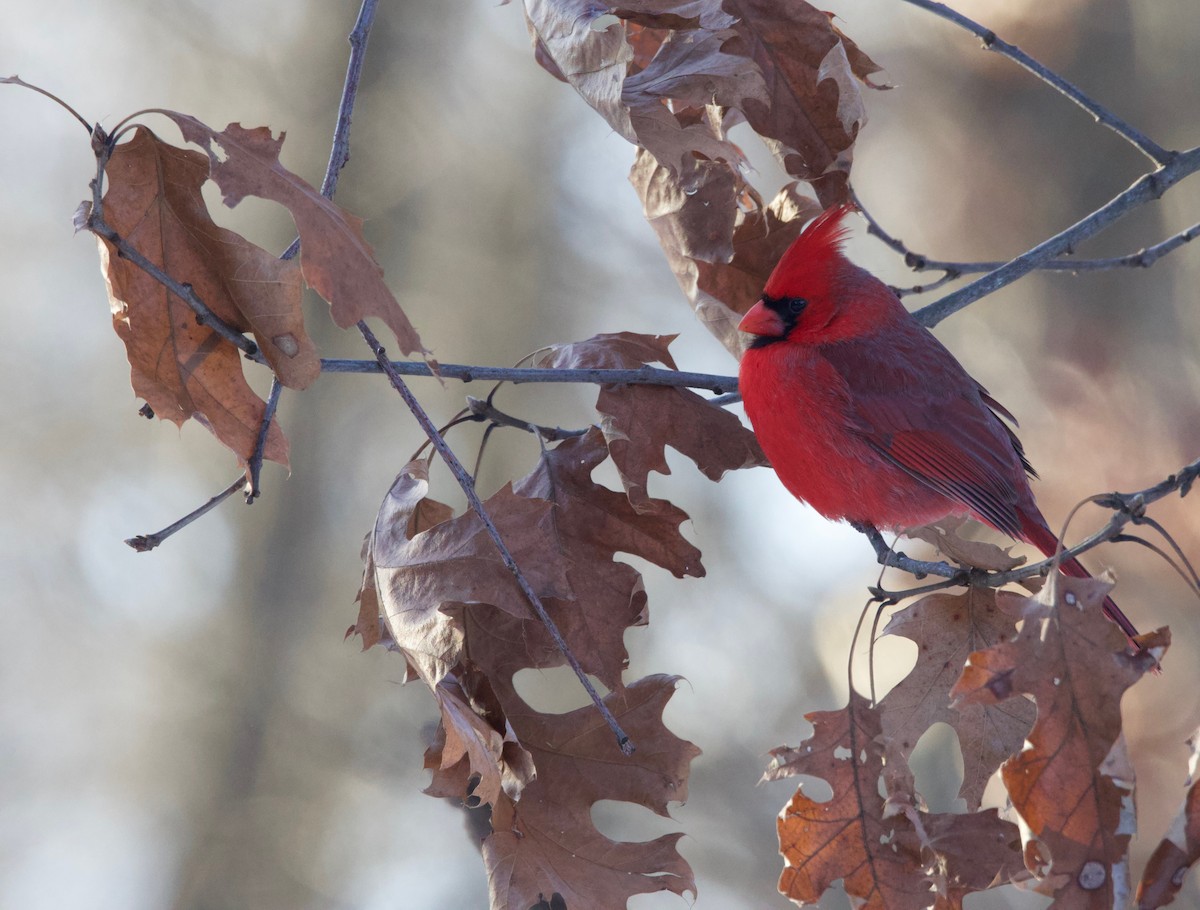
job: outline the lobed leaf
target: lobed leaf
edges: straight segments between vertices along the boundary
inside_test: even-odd
[[[752,432],[744,427],[736,416],[685,388],[639,385],[603,385],[598,396],[597,409],[603,417],[601,427],[609,451],[621,477],[629,501],[638,512],[651,512],[658,508],[645,489],[649,472],[671,473],[665,459],[665,448],[669,445],[693,460],[705,475],[716,481],[725,471],[766,464],[765,459]],[[595,336],[583,342],[553,346],[538,354],[537,365],[549,368],[597,368],[634,369],[656,362],[675,368],[667,348],[675,336],[653,336],[628,333]]]
[[[662,724],[662,711],[675,689],[676,677],[652,675],[606,697],[607,706],[640,748],[632,757],[622,756],[609,730],[591,706],[560,715],[547,715],[532,711],[512,693],[500,694],[522,744],[532,753],[539,776],[525,788],[518,803],[502,797],[493,809],[492,832],[482,844],[493,910],[531,907],[541,901],[557,900],[567,910],[624,907],[632,895],[662,891],[695,893],[694,875],[675,847],[681,834],[668,834],[644,843],[615,842],[598,832],[591,819],[591,807],[601,800],[618,800],[639,805],[666,817],[668,803],[686,801],[689,764],[700,752],[694,745],[671,734]]]
[[[1114,761],[1121,729],[1120,700],[1125,690],[1156,665],[1168,639],[1165,630],[1153,634],[1146,651],[1131,654],[1118,627],[1105,620],[1099,607],[1109,586],[1092,579],[1060,578],[1046,587],[1038,600],[1023,599],[1023,624],[1019,637],[973,654],[951,694],[963,704],[995,705],[1025,693],[1035,697],[1037,716],[1026,747],[1005,762],[1000,772],[1013,806],[1028,827],[1033,842],[1027,848],[1028,863],[1041,882],[1038,889],[1053,894],[1063,907],[1115,906],[1128,898],[1127,850],[1132,828],[1132,769]]]
[[[1020,750],[1037,713],[1033,702],[1026,698],[1012,698],[997,704],[958,704],[952,707],[950,694],[970,654],[1015,638],[1016,626],[1013,614],[1020,599],[988,589],[970,588],[962,594],[934,593],[894,614],[883,632],[908,638],[918,646],[917,662],[907,676],[895,685],[879,703],[883,733],[907,760],[924,732],[938,722],[949,724],[957,735],[963,759],[964,776],[959,795],[965,800],[969,811],[978,810],[988,780],[1006,758]]]

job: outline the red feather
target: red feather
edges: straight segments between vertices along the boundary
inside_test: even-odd
[[[762,299],[747,313],[741,328],[758,333],[740,364],[740,388],[748,417],[786,489],[826,517],[898,530],[954,514],[971,516],[1052,556],[1059,545],[1036,505],[1027,476],[1034,475],[1016,435],[1002,418],[1013,418],[909,312],[884,284],[846,259],[841,250],[851,205],[822,212],[794,241],[768,279]],[[1104,610],[1131,638],[1137,631],[1111,599],[1105,599]],[[1090,577],[1076,559],[1063,562],[1063,572],[1078,577]]]

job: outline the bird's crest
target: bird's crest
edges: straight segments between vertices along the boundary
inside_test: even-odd
[[[766,284],[765,293],[774,297],[786,296],[812,284],[815,277],[828,274],[829,268],[839,260],[842,254],[842,244],[850,229],[844,221],[845,217],[857,208],[852,204],[842,204],[828,208],[809,223],[780,259]]]

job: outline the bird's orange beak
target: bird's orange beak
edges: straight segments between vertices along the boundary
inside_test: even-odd
[[[761,299],[743,316],[738,326],[739,331],[763,337],[782,337],[786,331],[784,321],[778,314],[767,308]]]

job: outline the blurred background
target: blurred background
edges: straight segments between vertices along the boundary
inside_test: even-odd
[[[234,459],[203,430],[140,419],[89,236],[72,237],[71,216],[95,166],[84,130],[42,96],[0,86],[0,258],[8,285],[0,311],[0,464],[7,492],[0,550],[0,908],[486,908],[486,879],[461,809],[423,795],[422,755],[437,718],[432,698],[418,684],[402,689],[400,660],[342,639],[355,617],[361,542],[394,475],[422,441],[408,412],[380,378],[328,376],[280,406],[292,447],[292,475],[269,465],[262,499],[248,508],[237,497],[151,554],[135,554],[121,540],[170,524],[235,478]],[[620,330],[681,334],[673,350],[682,369],[732,374],[736,364],[692,317],[625,180],[634,150],[532,60],[519,7],[450,0],[383,4],[372,40],[339,202],[362,217],[394,290],[439,360],[507,366],[542,345]],[[596,821],[608,836],[639,839],[682,828],[681,851],[697,871],[699,908],[778,908],[775,817],[794,785],[756,785],[770,748],[808,735],[803,713],[844,705],[850,634],[877,570],[865,541],[794,503],[767,470],[741,472],[713,485],[673,452],[671,476],[652,476],[650,489],[691,513],[685,532],[703,550],[708,578],[681,582],[646,566],[651,625],[630,632],[631,679],[659,671],[684,675],[666,721],[703,749],[675,823],[629,807],[598,806]],[[896,0],[827,0],[844,30],[886,68],[896,90],[866,96],[870,118],[857,147],[854,184],[871,212],[915,250],[944,259],[1007,259],[1075,221],[1133,182],[1147,165],[1130,147],[1006,60],[981,52],[974,38]],[[1147,271],[1029,277],[941,324],[937,334],[1021,421],[1026,448],[1044,480],[1035,487],[1052,526],[1087,494],[1147,487],[1200,453],[1199,248],[1183,248]],[[232,121],[287,131],[283,163],[318,184],[324,168],[357,3],[310,0],[6,3],[0,74],[20,73],[108,127],[140,107],[173,107],[219,127]],[[957,3],[1168,147],[1195,145],[1200,92],[1194,0]],[[1087,561],[1119,573],[1118,600],[1144,629],[1170,623],[1176,638],[1165,672],[1125,697],[1127,728],[1140,781],[1135,871],[1166,828],[1182,794],[1188,736],[1200,721],[1200,607],[1168,569],[1129,546],[1108,546]],[[1197,222],[1199,181],[1134,214],[1078,253],[1097,257],[1132,252]],[[500,406],[540,423],[582,426],[592,420],[593,389],[505,389]],[[958,758],[952,736],[934,729],[917,750],[918,784],[935,810],[956,806]],[[217,216],[268,249],[284,249],[293,231],[283,211],[253,200]],[[502,435],[489,448],[480,482],[486,493],[526,471],[536,451],[530,440]],[[891,252],[858,230],[851,255],[895,285],[920,283]],[[416,380],[419,396],[442,422],[487,387]],[[1193,558],[1200,552],[1195,496],[1154,510]],[[325,356],[365,357],[356,335],[336,331],[313,299],[309,322]],[[902,640],[876,649],[882,680],[899,678],[916,650]],[[782,181],[758,149],[749,149],[768,193]],[[665,893],[631,900],[635,910],[681,906]],[[479,434],[467,428],[450,438],[469,463]],[[434,495],[460,504],[444,473],[434,475]],[[559,678],[526,680],[534,705]],[[1004,893],[970,900],[971,907],[1010,906]],[[149,123],[172,142],[179,135],[160,117]],[[1044,900],[1017,894],[1011,906],[1039,907]],[[1076,534],[1103,520],[1085,512]]]

